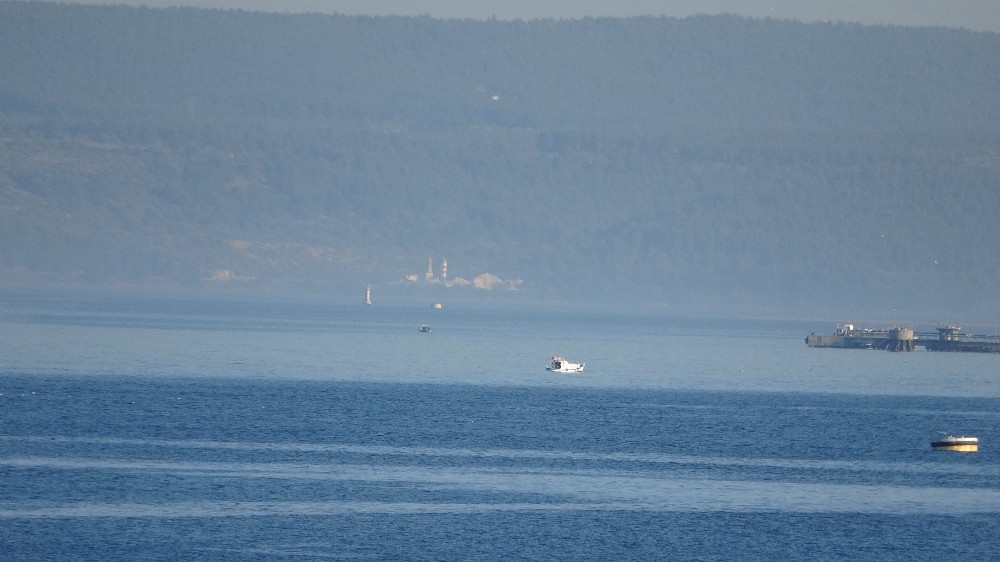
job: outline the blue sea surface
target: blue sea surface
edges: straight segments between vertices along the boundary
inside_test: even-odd
[[[819,559],[898,560],[994,560],[1000,543],[1000,359],[994,355],[811,349],[802,342],[807,333],[833,327],[799,322],[686,320],[637,315],[496,307],[351,306],[281,303],[7,295],[0,298],[0,556],[12,560],[315,560],[338,559],[479,560]],[[935,452],[928,443],[943,432],[979,436],[979,453]],[[552,353],[588,363],[579,375],[549,373],[543,368]]]

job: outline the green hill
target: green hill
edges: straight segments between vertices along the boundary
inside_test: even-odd
[[[1000,303],[990,283],[1000,276],[1000,231],[995,227],[1000,195],[1000,35],[957,30],[802,23],[729,17],[492,21],[380,18],[0,2],[0,287],[59,285],[340,293],[356,298],[360,286],[373,282],[382,296],[448,291],[457,298],[552,300],[658,307],[681,314],[783,315],[997,322]],[[451,288],[423,283],[428,257],[448,259]],[[486,273],[502,281],[491,291],[461,284]]]

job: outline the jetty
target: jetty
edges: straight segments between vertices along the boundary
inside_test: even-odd
[[[1000,335],[963,334],[960,327],[951,325],[939,328],[934,332],[916,332],[910,328],[870,329],[858,329],[852,324],[839,325],[833,335],[818,335],[813,333],[806,337],[805,342],[809,347],[849,349],[876,349],[892,351],[913,351],[919,347],[929,351],[958,352],[1000,353]]]

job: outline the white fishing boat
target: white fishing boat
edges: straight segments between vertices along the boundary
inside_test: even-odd
[[[552,356],[550,364],[545,369],[552,372],[571,373],[583,372],[585,364],[572,362],[558,356]]]
[[[973,436],[960,436],[946,435],[946,436],[932,442],[931,446],[936,449],[964,452],[978,452],[978,438]]]
[[[419,331],[423,333],[430,333],[432,330],[430,325],[424,324],[420,327]]]

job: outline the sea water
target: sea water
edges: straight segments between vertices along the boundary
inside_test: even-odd
[[[1000,544],[1000,361],[996,355],[809,349],[803,336],[831,327],[800,322],[679,320],[656,316],[505,307],[353,306],[247,301],[5,295],[0,304],[0,558],[15,560],[260,560],[744,559],[994,560]],[[943,432],[979,436],[979,453],[936,452],[928,444]],[[543,368],[553,353],[587,364],[582,374],[549,373]]]

